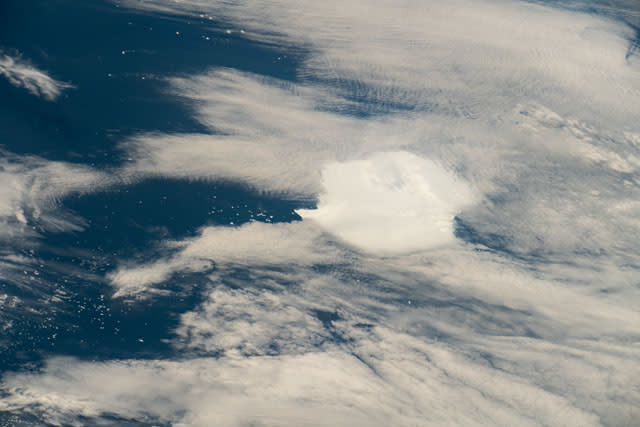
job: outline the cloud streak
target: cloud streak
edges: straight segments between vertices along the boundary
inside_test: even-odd
[[[19,56],[15,57],[10,56],[0,51],[0,75],[4,76],[11,84],[17,87],[25,89],[35,96],[41,97],[48,101],[55,101],[65,89],[74,88],[71,84],[59,81],[54,79],[45,72],[38,69],[23,59]]]
[[[5,152],[0,152],[0,180],[3,184],[0,189],[0,239],[20,238],[17,240],[36,235],[40,231],[68,232],[81,230],[84,224],[83,220],[60,210],[58,202],[61,198],[74,194],[81,194],[93,191],[98,188],[105,188],[117,180],[107,173],[98,171],[89,167],[61,162],[50,161],[34,156],[18,156]]]

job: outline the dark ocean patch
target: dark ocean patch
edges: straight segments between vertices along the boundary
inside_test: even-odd
[[[70,197],[63,201],[62,206],[88,221],[88,226],[82,233],[51,235],[47,241],[57,247],[76,245],[102,252],[111,253],[124,250],[119,256],[132,257],[161,240],[178,239],[194,236],[199,228],[207,225],[218,226],[239,226],[251,221],[274,223],[301,220],[294,210],[310,207],[308,203],[284,200],[259,194],[242,185],[226,182],[191,181],[174,179],[155,178],[145,180],[137,184],[117,186],[104,192]]]
[[[0,50],[19,55],[57,80],[72,84],[75,88],[65,90],[55,102],[44,101],[0,78],[0,141],[0,145],[17,154],[36,154],[48,159],[97,164],[118,164],[120,156],[117,146],[123,139],[142,132],[157,131],[168,133],[201,132],[206,130],[194,118],[190,106],[177,97],[168,96],[167,77],[203,72],[212,67],[228,67],[287,80],[295,80],[297,67],[304,53],[288,50],[284,61],[281,49],[252,41],[238,33],[227,34],[223,23],[208,19],[183,19],[161,14],[144,14],[102,1],[41,0],[29,2],[9,0],[3,2],[0,17]]]
[[[18,271],[24,269],[24,274],[0,281],[0,293],[9,295],[14,304],[5,305],[0,320],[11,326],[4,331],[0,353],[0,371],[37,367],[44,358],[56,355],[69,355],[82,358],[104,360],[112,358],[166,358],[177,355],[168,343],[179,322],[180,314],[193,309],[202,302],[201,292],[207,281],[205,274],[181,273],[162,285],[163,295],[157,295],[149,300],[124,301],[113,297],[114,291],[105,278],[124,260],[141,263],[167,256],[169,250],[158,244],[164,240],[178,240],[195,236],[200,228],[207,225],[235,227],[253,221],[272,223],[301,220],[293,209],[307,206],[298,202],[285,201],[258,194],[238,184],[166,179],[149,179],[133,185],[116,187],[104,192],[69,197],[61,202],[62,208],[87,221],[84,230],[79,232],[59,233],[41,231],[42,237],[35,247],[21,250],[22,255],[31,262],[15,266]]]

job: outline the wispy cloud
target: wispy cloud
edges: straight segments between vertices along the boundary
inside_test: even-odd
[[[73,85],[53,79],[45,72],[36,68],[20,56],[10,56],[0,50],[0,75],[4,76],[12,85],[26,89],[32,94],[43,98],[49,101],[54,101],[59,97],[63,90],[74,87]]]
[[[285,264],[292,268],[317,264],[333,263],[340,259],[342,251],[327,244],[327,239],[318,228],[306,223],[272,224],[254,222],[238,227],[207,227],[202,229],[198,237],[186,241],[172,242],[165,242],[166,246],[180,249],[176,254],[167,259],[162,259],[158,262],[140,265],[123,265],[108,276],[117,290],[116,296],[129,296],[149,292],[154,286],[168,280],[175,272],[207,272],[213,269],[215,263],[218,269],[225,265],[238,266],[254,265],[265,266],[279,266]],[[292,260],[291,253],[297,253],[296,257]]]
[[[497,370],[485,359],[462,354],[441,343],[428,343],[382,328],[363,333],[351,353],[332,350],[294,355],[223,359],[199,358],[182,361],[143,361],[129,360],[100,363],[82,362],[70,359],[52,359],[40,375],[25,374],[6,377],[5,381],[10,394],[1,404],[3,409],[29,408],[43,420],[56,425],[72,424],[80,417],[98,422],[107,416],[197,426],[216,424],[245,425],[259,422],[268,425],[337,425],[345,421],[357,425],[419,424],[492,425],[562,425],[598,426],[603,421],[591,412],[597,405],[580,410],[568,399],[510,373],[513,369],[499,360],[492,361],[503,369]],[[606,375],[599,375],[598,368],[610,368],[617,358],[584,363],[579,360],[587,354],[573,351],[563,355],[561,348],[542,347],[533,352],[527,343],[521,343],[521,348],[542,357],[543,362],[524,359],[520,363],[541,367],[533,373],[543,379],[548,368],[543,354],[553,353],[558,363],[571,367],[570,373],[575,374],[585,367],[596,383],[606,382]],[[612,422],[625,421],[619,408],[609,406]],[[513,358],[516,349],[509,349],[509,359]],[[556,368],[547,374],[551,376],[561,372]],[[578,382],[577,388],[588,383]]]
[[[18,156],[5,152],[0,152],[0,201],[0,240],[19,237],[18,241],[30,236],[37,234],[38,230],[59,231],[76,231],[83,228],[84,220],[73,216],[59,209],[58,201],[63,197],[73,194],[83,194],[107,186],[116,180],[106,173],[97,171],[89,167],[54,161],[50,161],[34,156]]]
[[[402,5],[384,0],[372,2],[351,2],[349,7],[333,2],[309,5],[287,0],[272,2],[267,6],[250,0],[232,3],[202,0],[144,2],[129,0],[124,4],[140,8],[163,6],[198,17],[203,11],[230,22],[234,30],[246,29],[244,36],[264,41],[293,45],[305,43],[314,50],[300,72],[301,78],[311,78],[339,84],[340,89],[359,98],[382,103],[434,109],[470,116],[476,116],[503,109],[524,98],[544,101],[545,105],[562,113],[577,112],[597,118],[601,113],[614,124],[619,119],[629,120],[638,106],[637,68],[624,59],[632,29],[590,15],[530,4],[488,0],[481,3],[457,0],[444,9],[434,2],[410,2]],[[616,75],[615,79],[602,77]]]
[[[638,337],[639,316],[632,303],[637,297],[627,288],[634,275],[595,259],[573,259],[590,266],[573,265],[560,270],[551,265],[532,270],[532,265],[486,252],[471,251],[466,245],[389,258],[361,255],[333,245],[316,227],[305,222],[288,224],[254,224],[238,228],[206,228],[200,237],[180,243],[181,251],[171,259],[146,266],[149,270],[160,269],[176,272],[193,271],[193,266],[208,264],[211,286],[207,299],[196,310],[183,314],[174,344],[180,348],[221,357],[215,364],[225,371],[227,362],[256,366],[277,364],[285,371],[293,356],[320,358],[331,364],[335,357],[364,362],[364,370],[353,371],[340,387],[343,394],[352,383],[383,382],[386,391],[376,419],[382,425],[393,419],[409,424],[421,418],[438,423],[521,424],[613,425],[628,422],[639,397],[628,378],[636,371],[637,350],[625,344],[630,337]],[[336,386],[332,381],[326,390],[321,382],[301,399],[319,399],[317,403],[330,405],[329,389]],[[372,402],[348,393],[342,398],[361,410],[341,415],[353,420]],[[276,399],[286,407],[289,415],[262,421],[285,424],[297,422],[286,403],[265,390],[260,399]],[[300,377],[320,375],[321,371],[309,365]],[[601,293],[597,285],[607,279],[608,294]],[[474,402],[457,411],[451,409],[470,399]],[[284,390],[292,384],[278,376]],[[239,391],[240,405],[250,404]],[[116,278],[127,278],[126,268]],[[147,404],[153,397],[140,397]]]

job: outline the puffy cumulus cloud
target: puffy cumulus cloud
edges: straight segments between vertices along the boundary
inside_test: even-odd
[[[301,211],[303,222],[203,228],[197,238],[165,243],[176,251],[162,260],[140,265],[122,264],[110,278],[119,296],[145,295],[184,271],[208,274],[212,282],[204,303],[182,316],[174,345],[189,354],[216,353],[216,366],[227,371],[245,399],[244,378],[227,365],[230,360],[249,365],[284,365],[309,357],[348,360],[348,378],[385,389],[376,397],[339,394],[355,412],[340,413],[340,422],[393,424],[612,425],[631,423],[640,395],[630,378],[636,375],[638,329],[637,254],[640,149],[637,126],[631,118],[638,109],[638,65],[626,60],[628,29],[593,16],[558,11],[534,5],[497,2],[456,2],[444,8],[429,2],[398,4],[382,1],[344,5],[277,2],[257,8],[251,3],[186,2],[129,3],[185,13],[194,8],[229,20],[257,40],[293,45],[300,39],[310,48],[296,84],[228,70],[171,80],[175,93],[193,102],[195,116],[212,131],[210,135],[141,135],[122,145],[132,158],[126,174],[233,180],[263,191],[318,199],[318,210]],[[258,415],[265,424],[301,423],[286,396],[274,397],[289,419]],[[409,236],[396,246],[384,233],[400,224]],[[312,365],[299,366],[303,375],[327,374]],[[249,400],[240,400],[237,407],[254,408]],[[360,418],[361,413],[375,414],[374,420]],[[327,395],[314,395],[324,402],[333,402]],[[369,250],[353,251],[344,242]],[[414,232],[424,220],[424,234]]]
[[[134,160],[126,171],[132,175],[238,180],[262,191],[274,192],[289,197],[318,198],[323,192],[322,171],[330,164],[360,161],[380,152],[405,151],[441,165],[462,181],[469,181],[483,202],[454,212],[462,222],[466,238],[523,255],[573,256],[577,252],[628,254],[640,230],[634,200],[640,196],[636,173],[640,164],[639,130],[632,117],[639,109],[637,65],[625,60],[628,28],[594,16],[524,4],[477,2],[472,6],[459,1],[445,9],[428,3],[396,5],[381,1],[367,4],[368,14],[359,13],[360,3],[329,10],[327,5],[301,5],[279,2],[251,9],[251,2],[227,3],[191,1],[177,2],[129,2],[133,7],[167,7],[177,13],[212,12],[247,30],[243,36],[287,45],[301,40],[313,47],[299,70],[298,84],[227,70],[171,80],[175,93],[193,101],[195,114],[215,135],[142,135],[122,145]],[[388,225],[399,219],[393,215],[382,220]],[[368,116],[381,111],[392,114]]]
[[[238,180],[262,190],[317,197],[322,191],[321,173],[326,164],[363,159],[378,151],[405,150],[438,163],[469,180],[487,197],[482,205],[459,216],[477,232],[476,241],[498,236],[502,246],[521,254],[579,252],[600,252],[606,248],[628,253],[639,227],[635,208],[626,202],[638,197],[638,130],[634,117],[640,109],[638,64],[625,59],[632,31],[624,25],[595,16],[530,4],[497,1],[469,2],[460,0],[443,7],[435,2],[351,2],[348,7],[325,2],[311,5],[282,1],[259,7],[250,1],[234,3],[194,0],[179,2],[125,2],[132,7],[215,16],[247,31],[240,36],[291,46],[302,43],[309,48],[306,61],[300,65],[297,85],[229,71],[171,80],[178,93],[195,101],[195,112],[202,122],[222,135],[136,138],[129,147],[137,160],[131,169],[141,172]],[[393,112],[392,116],[367,118],[348,113]],[[607,216],[599,214],[620,203],[624,206]]]
[[[104,186],[115,180],[106,173],[100,172],[88,167],[61,162],[48,161],[34,156],[17,156],[4,152],[0,152],[1,157],[0,162],[0,206],[0,239],[30,236],[35,235],[39,230],[58,231],[76,231],[83,228],[85,221],[59,209],[58,202],[61,198],[76,193],[85,193]]]
[[[588,251],[594,253],[607,249],[618,253],[629,252],[640,226],[632,200],[639,198],[640,186],[635,176],[640,160],[637,129],[616,130],[572,116],[565,116],[533,101],[521,102],[490,120],[456,118],[441,112],[417,112],[369,118],[351,116],[325,109],[328,97],[316,86],[307,87],[230,71],[218,71],[174,81],[181,95],[196,101],[196,115],[216,134],[180,135],[142,135],[122,144],[132,159],[122,173],[136,179],[148,176],[168,176],[192,179],[230,180],[246,184],[259,191],[274,193],[286,198],[319,198],[324,191],[323,170],[342,170],[339,164],[358,165],[381,152],[405,151],[409,153],[390,162],[409,180],[422,176],[426,181],[439,178],[415,171],[415,156],[448,171],[457,190],[468,185],[473,191],[465,201],[451,204],[446,216],[459,216],[473,241],[490,244],[490,235],[504,248],[520,254],[558,254]],[[386,209],[368,210],[367,217],[380,219],[386,226],[400,219],[397,210],[383,217],[393,204],[383,200]],[[389,169],[370,167],[368,173],[372,182],[382,182]],[[411,202],[422,203],[420,215],[429,219],[426,197]],[[366,201],[362,198],[352,200],[353,215],[368,209],[355,203]],[[442,183],[434,183],[442,195],[451,195],[454,191],[440,189]],[[616,210],[616,215],[602,215],[602,211]],[[443,241],[453,238],[448,230]],[[383,195],[399,194],[394,190]]]
[[[359,248],[379,253],[400,253],[425,249],[449,243],[454,239],[454,216],[465,207],[473,204],[476,198],[470,187],[437,164],[406,152],[380,153],[368,159],[326,166],[323,172],[323,183],[326,191],[320,197],[318,208],[313,210],[297,210],[304,219],[312,219],[331,232]]]
[[[71,84],[55,80],[45,72],[38,69],[25,60],[21,56],[13,57],[8,55],[0,51],[0,75],[4,76],[12,85],[26,89],[32,94],[36,96],[41,97],[49,101],[53,101],[59,97],[63,90],[74,87]]]

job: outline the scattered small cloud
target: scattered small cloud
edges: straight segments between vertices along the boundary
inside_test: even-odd
[[[49,101],[55,101],[65,89],[73,88],[74,86],[68,83],[62,82],[54,79],[45,72],[38,69],[20,56],[10,56],[0,50],[0,75],[4,76],[12,85],[25,89],[35,96],[41,97]]]

